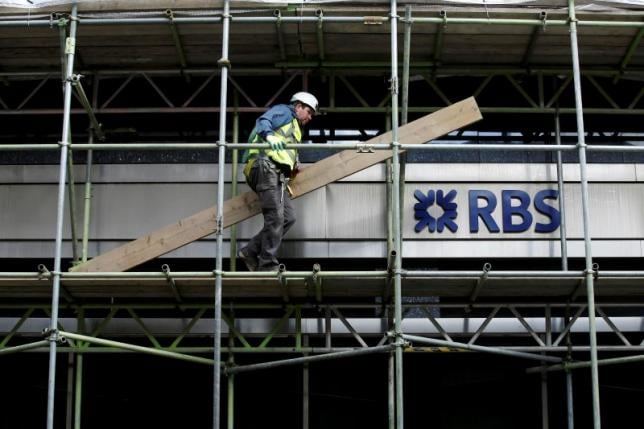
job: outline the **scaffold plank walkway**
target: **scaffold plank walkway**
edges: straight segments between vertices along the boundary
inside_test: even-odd
[[[136,298],[174,300],[175,295],[166,278],[139,278],[135,277],[103,278],[89,276],[85,278],[65,278],[60,282],[70,297],[75,299]],[[572,295],[585,296],[585,288],[580,277],[518,277],[488,278],[477,297],[495,299],[503,297],[540,298],[547,297],[556,301],[566,302]],[[280,298],[286,297],[314,299],[316,294],[315,284],[301,273],[292,273],[298,277],[286,279],[274,277],[255,278],[241,277],[223,279],[223,296],[227,298]],[[402,296],[436,296],[468,299],[477,281],[477,276],[454,278],[447,276],[431,278],[410,277],[402,279]],[[341,278],[326,278],[321,286],[320,295],[325,298],[357,298],[382,297],[387,276],[383,275],[379,277]],[[39,279],[34,278],[0,278],[0,298],[9,300],[20,299],[48,299],[51,295],[51,280]],[[635,274],[631,277],[608,275],[603,276],[595,282],[597,297],[644,297],[644,285],[640,274]],[[183,299],[211,299],[214,293],[214,277],[200,277],[175,278],[175,289]]]

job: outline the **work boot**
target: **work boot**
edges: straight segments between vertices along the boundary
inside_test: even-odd
[[[244,262],[248,270],[252,272],[256,271],[258,267],[258,262],[257,258],[251,255],[247,248],[241,248],[238,253],[238,257]]]

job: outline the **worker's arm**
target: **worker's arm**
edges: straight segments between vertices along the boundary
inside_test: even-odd
[[[262,139],[267,140],[267,136],[273,134],[274,130],[278,129],[287,123],[291,122],[293,119],[293,113],[290,106],[282,104],[283,105],[277,105],[271,108],[257,119],[255,128],[258,135],[260,135]]]

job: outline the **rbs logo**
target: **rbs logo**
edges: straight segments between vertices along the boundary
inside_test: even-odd
[[[532,205],[534,210],[549,219],[548,223],[535,222],[534,231],[538,233],[549,233],[555,231],[560,225],[561,218],[560,213],[556,208],[545,202],[549,200],[557,200],[559,191],[547,189],[536,193],[533,200],[527,192],[519,190],[501,190],[501,201],[502,227],[504,233],[518,233],[528,231],[533,223]],[[454,200],[457,195],[457,190],[452,190],[446,194],[441,190],[435,192],[431,190],[426,194],[417,189],[413,194],[418,201],[414,206],[415,218],[419,221],[415,226],[415,232],[421,232],[426,226],[429,232],[442,232],[446,226],[452,233],[457,231],[458,206]],[[497,209],[498,203],[496,195],[492,192],[487,190],[469,190],[468,195],[469,232],[477,234],[481,220],[489,232],[498,233],[502,231],[492,216]],[[435,204],[444,212],[436,218],[429,213],[429,208]]]

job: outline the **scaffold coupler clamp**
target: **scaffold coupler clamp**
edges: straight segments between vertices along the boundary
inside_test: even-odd
[[[584,274],[592,274],[594,280],[597,280],[599,276],[599,265],[598,263],[594,263],[593,262],[592,267],[590,270],[586,269],[584,270]]]
[[[539,14],[539,18],[542,22],[542,32],[544,32],[546,31],[547,21],[547,12],[545,11],[541,11]]]
[[[278,266],[277,275],[278,280],[279,280],[282,285],[282,286],[286,288],[287,284],[287,279],[283,274],[285,273],[286,269],[285,264],[280,263]]]
[[[322,278],[319,274],[321,270],[321,265],[318,263],[314,263],[312,270],[312,275],[311,280],[315,289],[315,294],[316,302],[315,307],[317,311],[321,313],[322,311],[320,304],[322,300]]]
[[[442,19],[443,21],[442,26],[443,24],[443,28],[447,28],[447,12],[446,10],[441,10],[439,13],[439,15]]]
[[[232,362],[221,362],[221,367],[223,370],[224,375],[229,376],[234,375],[234,373],[229,373],[229,370],[234,368],[238,366],[236,363]]]
[[[356,149],[356,153],[374,153],[374,150],[373,145],[367,144],[357,144]]]
[[[411,18],[411,14],[409,18],[406,16],[400,18],[400,20],[402,23],[409,24],[413,24],[413,18]]]
[[[53,29],[54,23],[60,27],[64,27],[68,24],[72,17],[70,15],[58,13],[59,12],[54,12],[50,14],[49,27]]]
[[[389,79],[390,84],[390,88],[389,89],[391,93],[392,97],[394,97],[398,96],[399,92],[399,83],[398,78],[399,77],[395,76]]]
[[[70,77],[66,78],[66,81],[70,82],[72,85],[76,86],[80,84],[80,81],[84,76],[80,74],[72,74]]]
[[[43,337],[50,342],[54,342],[58,344],[63,344],[67,342],[66,338],[60,334],[59,330],[57,329],[45,328],[42,332]]]
[[[230,69],[231,67],[231,63],[229,59],[227,58],[220,58],[217,62],[218,67],[221,68],[225,68]]]
[[[403,339],[402,335],[404,335],[400,332],[398,333],[394,331],[388,331],[386,336],[393,340],[392,345],[403,347],[410,347],[411,343]]]
[[[402,277],[406,276],[407,270],[399,268],[395,268],[391,270],[391,271],[394,276],[399,275]]]
[[[480,277],[482,281],[483,280],[486,280],[489,275],[490,271],[491,271],[492,267],[491,263],[487,262],[483,264],[483,270]]]
[[[217,214],[215,218],[215,228],[214,233],[217,234],[221,233],[223,230],[223,216],[218,214]]]
[[[51,273],[48,269],[44,264],[39,264],[37,268],[38,268],[38,280],[40,280],[51,277]]]

